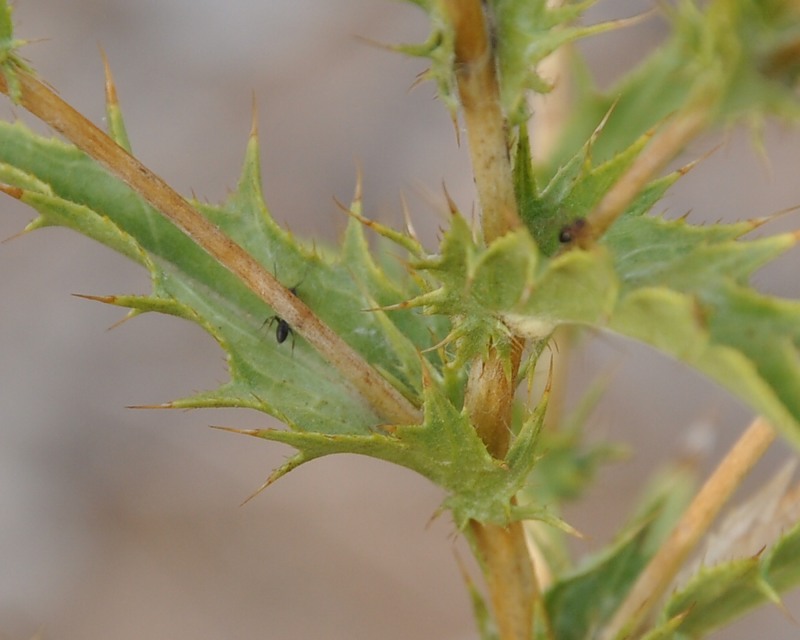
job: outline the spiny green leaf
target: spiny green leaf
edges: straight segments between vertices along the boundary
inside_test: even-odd
[[[402,375],[402,383],[412,388],[418,397],[421,393],[422,378],[420,352],[423,348],[432,346],[432,335],[445,335],[448,323],[443,317],[431,317],[422,322],[414,310],[406,309],[385,310],[381,308],[393,305],[411,290],[413,284],[409,282],[404,290],[398,287],[374,261],[364,234],[364,225],[368,224],[379,233],[383,232],[394,237],[388,230],[363,218],[360,209],[360,202],[356,200],[351,207],[351,218],[345,232],[340,261],[346,265],[367,301],[372,314],[378,323],[386,341],[390,344],[398,362],[398,370]],[[401,246],[418,255],[422,247],[412,245],[412,238],[404,237],[410,242],[402,242]],[[428,353],[429,360],[440,365],[435,353]]]
[[[689,610],[675,616],[671,619],[642,636],[642,640],[689,640],[686,636],[678,632],[680,626],[685,618],[689,614]]]
[[[358,395],[300,340],[278,344],[263,323],[275,314],[242,284],[128,188],[72,146],[36,135],[20,124],[0,123],[0,174],[5,182],[23,190],[15,195],[38,209],[40,216],[29,229],[56,224],[68,226],[110,246],[150,269],[154,289],[149,296],[116,296],[107,299],[140,312],[156,310],[191,319],[207,329],[226,351],[232,380],[218,390],[174,403],[169,406],[245,406],[267,411],[303,429],[328,433],[368,433],[379,421]],[[354,255],[326,259],[303,248],[271,220],[261,199],[257,142],[251,138],[240,184],[223,208],[197,204],[204,213],[276,274],[369,360],[402,382],[404,390],[413,397],[416,380],[407,345],[386,339],[386,322],[396,319],[390,313],[381,319],[364,309],[374,306],[374,300],[397,302],[413,293],[400,286],[392,300],[391,286],[378,287],[379,277],[356,284],[347,261]],[[438,340],[424,317],[407,311],[398,315],[400,333],[416,335],[424,348]]]
[[[85,206],[47,194],[46,188],[41,191],[24,188],[19,198],[30,206],[40,211],[47,211],[48,215],[39,217],[25,228],[29,231],[48,226],[58,225],[82,231],[93,238],[146,267],[154,269],[154,264],[133,237],[123,231],[108,218],[99,214]],[[6,181],[20,173],[7,165],[2,165],[0,172]],[[23,184],[33,185],[32,176],[28,175],[13,183],[19,186]]]
[[[643,528],[638,534],[623,540],[601,557],[593,560],[587,567],[559,581],[544,594],[551,636],[563,640],[581,640],[592,636],[592,632],[613,612],[622,595],[633,582],[648,558],[642,550],[647,531]]]
[[[452,225],[442,242],[440,254],[417,263],[416,267],[436,277],[440,284],[438,289],[421,295],[407,302],[407,306],[422,306],[429,313],[453,317],[453,328],[446,341],[457,343],[457,354],[450,368],[460,368],[493,344],[503,355],[510,349],[510,336],[506,327],[499,319],[497,311],[508,307],[522,294],[525,283],[535,270],[537,250],[528,234],[509,234],[499,239],[485,250],[475,245],[472,232],[464,219],[457,215],[452,218]]]
[[[576,108],[565,128],[562,143],[550,160],[553,169],[567,161],[584,142],[605,113],[613,107],[613,111],[596,145],[597,158],[602,161],[628,147],[632,142],[701,93],[717,105],[712,114],[716,122],[726,125],[738,122],[759,126],[769,114],[794,121],[800,116],[800,104],[796,92],[799,64],[795,53],[800,34],[795,6],[785,0],[718,0],[701,5],[691,0],[683,1],[663,6],[672,28],[669,40],[658,48],[605,92],[598,91],[588,79],[578,86],[578,94],[575,98]]]
[[[627,218],[611,229],[606,240],[615,257],[616,270],[622,275],[622,289],[618,304],[608,323],[611,329],[646,342],[704,372],[768,417],[796,445],[800,444],[798,391],[800,387],[800,377],[792,368],[798,361],[800,306],[797,302],[764,296],[747,287],[750,276],[756,269],[796,244],[793,233],[746,242],[735,238],[754,226],[748,223],[694,227],[681,220],[671,222],[653,218]]]
[[[508,313],[503,314],[504,320],[530,338],[537,339],[549,335],[561,322],[560,318],[570,317],[570,324],[596,325],[602,323],[612,310],[618,294],[619,284],[610,256],[602,248],[589,252],[572,251],[558,256],[550,261],[529,287],[529,294],[517,302]]]
[[[454,33],[451,25],[444,13],[440,3],[432,0],[408,0],[428,13],[430,22],[430,33],[428,38],[424,43],[399,45],[394,48],[398,51],[411,56],[428,58],[431,62],[430,68],[418,77],[418,81],[431,80],[436,84],[439,98],[452,115],[456,112],[458,105],[457,91],[453,69],[455,60],[454,43]]]
[[[686,586],[671,597],[662,615],[668,618],[649,633],[647,638],[698,638],[742,615],[755,606],[767,600],[767,585],[761,583],[760,562],[757,556],[724,563],[715,567],[702,569]],[[672,631],[671,635],[666,635],[664,626]]]
[[[530,415],[513,441],[505,460],[495,460],[487,451],[465,413],[455,408],[432,379],[428,375],[424,391],[424,422],[420,425],[394,426],[389,433],[374,433],[369,435],[304,433],[297,431],[257,430],[252,435],[289,444],[300,452],[290,461],[287,470],[315,458],[336,453],[357,453],[389,461],[420,473],[448,492],[443,506],[451,510],[457,526],[462,529],[469,520],[502,524],[518,519],[537,518],[558,526],[565,526],[538,506],[518,507],[512,500],[524,483],[537,459],[535,452],[546,406],[544,402]],[[282,474],[280,469],[272,480]]]
[[[753,222],[695,227],[682,220],[670,221],[642,215],[625,215],[611,228],[601,243],[587,250],[568,251],[549,259],[536,259],[537,249],[524,229],[507,234],[486,248],[474,240],[467,224],[457,216],[442,243],[442,253],[418,264],[440,280],[442,286],[409,302],[431,312],[455,316],[451,339],[459,340],[458,362],[466,362],[489,343],[508,343],[508,328],[531,339],[543,340],[559,325],[581,325],[608,329],[648,344],[698,369],[734,393],[771,421],[793,444],[800,446],[800,303],[763,296],[748,287],[753,272],[797,243],[794,233],[747,241],[739,237],[759,224]]]
[[[551,625],[550,636],[562,640],[581,640],[592,637],[615,610],[643,568],[654,554],[693,494],[694,477],[683,468],[674,468],[655,477],[644,493],[639,507],[614,544],[596,556],[590,558],[576,571],[560,577],[545,594],[547,617]]]
[[[539,189],[532,163],[532,155],[527,124],[521,124],[518,128],[518,138],[513,159],[513,177],[515,198],[521,218],[531,227],[530,221],[540,218],[544,215],[544,207],[539,196]]]
[[[424,475],[449,492],[444,506],[451,508],[460,527],[470,520],[501,523],[533,516],[558,526],[565,526],[538,505],[516,506],[512,501],[536,461],[535,449],[545,405],[531,415],[516,435],[505,460],[493,460],[464,413],[451,403],[454,389],[440,385],[437,373],[418,349],[439,340],[434,328],[444,323],[409,310],[368,312],[366,308],[395,304],[416,292],[405,284],[388,280],[370,259],[358,222],[351,221],[342,253],[329,258],[303,248],[270,218],[260,194],[257,141],[251,138],[240,184],[222,208],[197,203],[199,210],[263,264],[272,268],[313,310],[425,408],[423,425],[393,426],[390,434],[379,432],[380,422],[355,392],[305,345],[278,344],[262,325],[273,313],[236,279],[123,185],[70,145],[36,136],[19,124],[0,124],[0,160],[14,163],[0,166],[3,178],[17,181],[23,198],[42,214],[33,226],[68,225],[136,259],[150,270],[154,289],[148,296],[110,296],[102,299],[140,312],[153,311],[171,314],[197,322],[215,338],[227,353],[231,380],[220,388],[168,404],[174,407],[246,406],[271,413],[287,423],[292,430],[258,434],[296,447],[299,453],[272,475],[272,480],[312,458],[339,452],[362,453],[401,464]],[[451,288],[467,289],[473,300],[459,310],[467,317],[477,308],[499,309],[514,302],[534,266],[532,246],[504,240],[483,252],[473,251],[463,237],[452,239],[443,259],[430,261],[429,270],[448,283],[440,290],[421,295],[458,300]],[[468,261],[467,281],[451,275],[456,264]],[[488,313],[483,320],[494,329],[501,324]],[[467,225],[453,227],[459,234],[472,237]]]
[[[708,541],[707,548],[699,554],[704,566],[676,590],[665,604],[654,629],[648,638],[689,638],[700,637],[744,614],[758,605],[770,601],[780,606],[780,594],[800,583],[800,563],[797,558],[800,547],[800,525],[796,524],[795,489],[787,490],[796,465],[792,463],[786,466],[748,500],[730,512]],[[771,547],[765,551],[765,543]]]
[[[552,88],[536,71],[538,63],[560,47],[585,37],[616,28],[620,24],[612,22],[582,27],[572,24],[597,0],[587,0],[553,8],[544,0],[492,0],[485,5],[488,28],[497,59],[500,81],[502,106],[512,125],[516,125],[527,119],[526,97],[530,91],[546,93]],[[409,0],[427,12],[431,23],[431,32],[426,42],[420,44],[396,46],[396,50],[414,56],[430,58],[431,68],[420,77],[436,82],[440,99],[453,114],[456,110],[458,101],[454,71],[455,58],[453,29],[440,3],[427,0]]]
[[[763,296],[746,286],[754,270],[793,246],[796,240],[792,233],[748,242],[736,238],[754,225],[747,223],[693,227],[684,221],[667,221],[656,218],[625,216],[613,226],[601,245],[589,251],[571,251],[549,260],[528,288],[533,292],[500,315],[511,327],[527,336],[539,338],[560,324],[581,324],[609,329],[651,345],[705,373],[770,419],[794,444],[800,446],[800,377],[796,372],[800,339],[800,303]]]
[[[597,0],[585,0],[556,6],[544,0],[492,0],[489,4],[493,19],[493,35],[496,45],[503,107],[512,125],[522,123],[528,118],[527,99],[529,92],[548,93],[552,85],[537,73],[539,63],[560,47],[586,37],[616,28],[620,23],[610,22],[587,26],[574,26],[575,21]]]
[[[586,142],[555,174],[540,191],[537,187],[538,180],[532,167],[526,135],[522,132],[515,160],[514,172],[515,186],[522,218],[543,254],[550,256],[554,254],[560,246],[559,239],[560,231],[567,225],[588,215],[631,165],[650,139],[650,134],[643,135],[627,148],[599,165],[593,163],[593,149],[597,138],[605,125],[603,121]],[[629,215],[640,215],[650,209],[663,195],[668,188],[682,175],[684,171],[676,171],[648,184],[627,210]]]
[[[131,147],[122,112],[116,92],[116,88],[108,61],[103,52],[103,60],[105,68],[106,82],[106,116],[108,127],[108,135],[121,147],[131,154]]]

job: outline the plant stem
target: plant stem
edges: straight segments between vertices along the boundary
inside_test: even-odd
[[[479,556],[487,583],[500,640],[530,640],[532,636],[534,603],[538,595],[538,590],[526,541],[522,523],[517,522],[505,527],[471,521],[470,532],[475,545],[479,551]]]
[[[415,424],[421,421],[421,413],[329,327],[325,324],[296,296],[278,282],[274,275],[203,216],[165,182],[118,145],[108,136],[63,100],[52,90],[27,71],[20,69],[15,73],[20,86],[20,105],[61,133],[74,144],[117,176],[178,227],[222,265],[235,275],[263,300],[351,383],[370,404],[381,419],[394,424]],[[9,93],[5,77],[0,74],[0,92]]]
[[[444,0],[443,5],[453,27],[455,38],[455,74],[466,127],[470,153],[481,212],[484,239],[488,243],[521,226],[515,199],[505,120],[502,112],[494,58],[481,0]],[[486,579],[501,640],[531,640],[534,606],[537,590],[531,557],[527,549],[523,527],[519,522],[504,527],[472,521],[470,525],[470,533]],[[502,460],[508,449],[514,388],[524,344],[522,339],[512,339],[511,363],[500,356],[495,347],[490,345],[487,357],[472,362],[465,403],[473,425],[493,456]]]
[[[630,592],[601,636],[601,640],[613,640],[633,637],[640,627],[650,611],[658,603],[690,552],[694,549],[703,534],[707,531],[723,506],[776,437],[775,431],[764,419],[758,418],[748,428],[728,453],[693,500],[668,538],[640,575]]]
[[[521,226],[514,193],[505,119],[502,112],[494,58],[481,0],[445,0],[443,4],[455,31],[455,70],[461,106],[463,110],[473,170],[482,216],[482,226],[485,239],[488,243],[511,230]]]
[[[655,135],[646,148],[635,160],[627,170],[606,194],[587,218],[587,231],[578,240],[579,244],[588,245],[603,235],[641,192],[645,185],[695,137],[703,131],[709,120],[714,101],[703,95],[678,113]]]
[[[473,425],[489,451],[495,458],[503,459],[508,449],[511,431],[511,417],[514,395],[516,374],[519,368],[523,346],[522,339],[516,339],[512,345],[510,366],[493,348],[486,360],[476,359],[471,365],[465,403]],[[509,366],[513,373],[509,378],[508,374]]]

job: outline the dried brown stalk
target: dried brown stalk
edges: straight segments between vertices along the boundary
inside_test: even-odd
[[[501,108],[494,53],[491,46],[484,13],[483,4],[480,0],[445,0],[444,5],[455,32],[455,72],[468,140],[473,170],[481,211],[484,237],[488,243],[521,225],[515,198],[505,119]]]
[[[586,230],[578,240],[578,244],[587,245],[603,235],[641,192],[648,182],[654,178],[657,172],[667,165],[688,143],[704,130],[709,121],[713,101],[704,96],[674,115],[664,128],[657,132],[643,152],[639,155],[629,168],[606,194],[587,218]]]
[[[640,575],[630,592],[601,636],[601,640],[613,640],[633,637],[652,609],[659,601],[686,559],[709,528],[721,509],[755,464],[762,456],[776,436],[774,430],[763,418],[755,420],[727,454],[693,500],[668,538]]]

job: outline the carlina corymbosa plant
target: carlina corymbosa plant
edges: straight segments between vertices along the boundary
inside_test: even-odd
[[[777,435],[800,448],[800,302],[759,293],[750,283],[754,272],[796,245],[798,233],[748,237],[766,218],[703,225],[662,215],[657,203],[701,159],[678,157],[702,133],[745,123],[757,133],[769,118],[792,124],[800,120],[800,4],[795,0],[676,0],[657,7],[670,26],[669,37],[607,89],[598,90],[573,44],[653,15],[592,25],[581,20],[593,0],[411,0],[430,19],[427,41],[390,47],[400,54],[425,58],[430,65],[419,81],[431,81],[455,125],[454,141],[469,149],[476,191],[475,217],[448,198],[449,218],[435,251],[425,247],[410,229],[396,230],[369,217],[362,209],[360,181],[353,202],[342,207],[350,218],[340,246],[299,239],[275,222],[262,199],[257,133],[253,126],[238,186],[221,206],[183,197],[132,155],[113,81],[108,73],[105,132],[68,105],[21,57],[8,3],[0,0],[0,88],[12,101],[49,125],[59,136],[42,136],[19,122],[0,122],[0,190],[38,212],[26,231],[54,225],[69,227],[123,254],[147,270],[153,286],[148,294],[86,296],[139,314],[156,311],[194,322],[211,334],[226,354],[229,379],[218,388],[167,404],[176,408],[252,408],[278,418],[286,427],[226,430],[291,446],[294,453],[258,491],[315,458],[343,452],[368,456],[418,472],[445,492],[437,517],[449,517],[475,556],[483,580],[465,577],[481,638],[508,640],[700,639],[763,603],[780,603],[781,595],[800,581],[799,489],[781,475],[747,510],[769,509],[740,532],[743,514],[693,561],[722,508]],[[658,483],[611,544],[585,559],[570,559],[566,542],[575,533],[561,507],[590,486],[595,467],[610,456],[608,445],[586,444],[578,421],[548,410],[565,391],[556,366],[580,331],[611,332],[644,343],[707,376],[751,408],[754,420],[695,494]],[[571,75],[572,100],[538,107],[535,97],[557,89]],[[542,71],[544,64],[559,64],[558,83]],[[542,128],[542,112],[556,104],[559,112]],[[758,549],[745,551],[744,538],[765,540]]]

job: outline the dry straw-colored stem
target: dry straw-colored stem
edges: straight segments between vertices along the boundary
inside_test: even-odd
[[[524,527],[519,521],[505,527],[472,521],[470,525],[470,533],[480,556],[501,640],[529,640],[532,632],[534,606],[538,590],[532,559],[528,549]],[[509,444],[511,410],[514,393],[514,377],[508,378],[508,368],[496,351],[492,350],[486,361],[476,360],[472,365],[465,403],[477,432],[493,456],[503,459]],[[518,369],[523,346],[522,341],[516,341],[512,348],[512,367],[515,374]]]
[[[515,200],[505,118],[502,111],[494,57],[481,0],[445,0],[444,5],[455,32],[455,73],[466,129],[475,182],[481,211],[484,236],[487,243],[521,225]]]
[[[713,101],[706,100],[697,100],[678,112],[673,117],[661,130],[657,132],[643,152],[637,157],[629,168],[606,194],[587,218],[588,234],[579,241],[583,244],[590,243],[603,235],[642,191],[649,181],[663,168],[680,153],[687,144],[703,131],[708,123]]]
[[[500,639],[505,640],[528,640],[532,637],[533,607],[538,594],[538,588],[532,568],[531,560],[522,523],[516,522],[506,527],[491,525],[483,525],[473,521],[469,527],[474,543],[481,552],[481,558]]]
[[[693,500],[668,538],[641,574],[628,595],[601,636],[601,640],[613,640],[636,637],[637,632],[654,606],[656,606],[686,559],[709,528],[724,505],[755,464],[763,455],[776,436],[774,429],[760,417],[752,423],[722,461]]]
[[[420,412],[413,406],[356,352],[325,324],[297,297],[279,283],[272,273],[217,228],[160,178],[118,145],[107,135],[59,97],[55,92],[28,72],[20,69],[17,73],[20,89],[19,101],[22,106],[52,127],[126,183],[163,215],[170,220],[222,265],[235,275],[263,300],[361,393],[383,420],[397,424],[414,424],[421,420]],[[0,91],[8,94],[8,86],[0,74]]]
[[[501,107],[495,60],[481,0],[444,0],[443,5],[455,35],[455,71],[481,213],[483,234],[487,243],[521,226],[515,199],[505,120]],[[529,640],[532,633],[534,605],[537,589],[531,558],[526,545],[523,527],[518,523],[505,527],[471,522],[470,533],[485,574],[501,640]],[[514,340],[510,367],[491,345],[488,355],[472,363],[465,403],[473,425],[493,456],[503,458],[508,448],[514,385],[524,344],[523,340]]]

